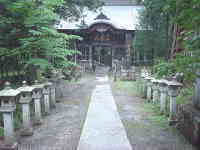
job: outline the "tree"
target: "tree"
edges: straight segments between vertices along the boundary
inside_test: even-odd
[[[55,23],[60,20],[60,16],[56,13],[56,9],[64,4],[64,1],[60,0],[48,0],[38,1],[16,0],[15,1],[9,0],[0,0],[1,12],[0,17],[1,21],[0,26],[2,30],[0,30],[0,54],[2,61],[8,61],[9,64],[13,64],[17,63],[20,69],[26,69],[31,67],[32,71],[36,66],[44,70],[49,67],[54,68],[62,68],[67,66],[71,64],[71,63],[66,56],[72,55],[77,52],[71,49],[70,48],[70,41],[74,39],[81,39],[76,36],[59,33],[57,31],[54,27]],[[11,61],[15,60],[15,62]]]

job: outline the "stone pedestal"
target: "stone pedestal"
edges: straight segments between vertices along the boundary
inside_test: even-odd
[[[30,116],[30,104],[32,100],[32,93],[34,89],[34,87],[31,87],[26,85],[26,81],[23,81],[23,86],[17,89],[21,92],[21,94],[19,102],[20,103],[22,104],[22,115],[23,123],[23,127],[21,131],[21,135],[26,136],[32,135],[33,134],[33,130],[31,121]]]
[[[4,139],[3,143],[0,144],[0,149],[3,150],[17,150],[18,145],[17,143],[16,136],[14,130],[14,122],[13,113],[16,109],[16,99],[17,97],[20,93],[20,91],[11,89],[10,87],[10,83],[6,82],[6,87],[1,91],[0,92],[0,100],[1,104],[0,107],[0,111],[3,115],[4,129]]]
[[[147,98],[147,80],[145,76],[144,78],[144,90],[143,88],[144,94],[144,98]]]
[[[158,102],[159,98],[159,87],[158,83],[159,85],[159,80],[152,80],[153,86],[152,84],[153,94],[153,102],[154,104]]]
[[[51,103],[50,104],[52,108],[55,108],[56,106],[56,94],[55,87],[53,84],[50,89],[50,91],[51,99],[50,97]]]
[[[42,91],[44,87],[44,85],[42,84],[38,84],[36,80],[35,82],[35,86],[34,84],[35,90],[33,92],[33,96],[32,96],[34,103],[34,109],[35,107],[34,112],[34,123],[35,125],[39,125],[42,124],[42,116],[41,103],[42,95]]]
[[[33,135],[33,130],[31,121],[30,116],[30,105],[29,103],[26,103],[22,104],[22,111],[23,115],[22,113],[23,123],[23,129],[21,131],[21,135],[26,136]]]
[[[159,86],[160,90],[160,111],[161,113],[165,113],[166,111],[166,106],[167,102],[166,104],[167,100],[167,81],[165,80],[160,80]]]
[[[178,90],[180,86],[181,88],[182,84],[177,82],[172,81],[167,83],[168,85],[168,93],[170,97],[170,112],[169,123],[170,125],[174,125],[177,121],[176,120],[177,109],[176,98],[178,95]]]
[[[11,145],[16,142],[16,136],[14,130],[14,124],[13,126],[14,122],[13,124],[14,119],[13,116],[13,111],[15,110],[11,110],[7,112],[3,112],[3,116],[4,128],[4,136],[6,145]]]
[[[50,88],[51,84],[47,82],[46,84],[45,82],[45,85],[43,89],[44,101],[44,111],[46,115],[49,115],[50,113]]]
[[[152,78],[150,77],[146,77],[147,83],[147,101],[150,102],[152,101],[152,81],[151,83]]]

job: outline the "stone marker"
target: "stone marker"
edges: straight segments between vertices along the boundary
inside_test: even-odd
[[[42,124],[42,112],[41,107],[42,93],[44,86],[44,84],[38,84],[38,82],[36,79],[34,86],[35,90],[33,92],[34,108],[35,108],[34,113],[34,118],[35,116],[34,123],[34,124],[38,125]]]
[[[167,82],[168,88],[168,93],[170,97],[170,112],[169,123],[170,125],[174,125],[174,123],[176,123],[177,106],[176,102],[176,98],[178,95],[178,90],[182,85],[181,83],[174,81],[169,81],[171,82]]]
[[[167,102],[166,104],[167,96],[167,82],[169,81],[165,80],[160,80],[159,84],[160,92],[160,109],[161,113],[165,113],[166,111],[166,106]]]
[[[4,143],[0,145],[0,149],[4,149],[13,150],[17,149],[18,145],[16,140],[16,136],[14,130],[13,113],[16,109],[16,99],[17,97],[20,93],[20,91],[12,89],[11,90],[10,83],[8,82],[5,83],[5,88],[1,91],[0,92],[0,97],[1,103],[0,112],[4,113],[3,114],[4,128],[4,137],[5,143]]]
[[[32,100],[32,96],[33,90],[36,88],[27,85],[26,83],[28,82],[24,81],[23,82],[23,86],[17,89],[18,90],[21,92],[19,103],[22,104],[22,113],[23,125],[23,129],[21,131],[21,135],[26,136],[32,135],[33,134],[33,130],[31,121],[30,116],[30,104]]]

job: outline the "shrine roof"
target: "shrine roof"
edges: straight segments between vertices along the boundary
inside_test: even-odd
[[[96,11],[97,12],[85,11],[84,15],[86,16],[84,19],[84,21],[87,27],[89,27],[94,24],[100,23],[104,23],[109,24],[113,26],[118,29],[129,30],[136,30],[136,25],[138,24],[138,20],[139,12],[142,8],[143,10],[143,6],[103,6],[101,9]],[[79,21],[69,22],[67,22],[63,20],[61,22],[57,27],[57,29],[78,29],[80,28],[81,20],[81,18]],[[108,18],[103,18],[106,16]]]

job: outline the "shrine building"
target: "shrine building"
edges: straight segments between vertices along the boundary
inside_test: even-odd
[[[131,52],[134,48],[133,40],[135,31],[136,30],[136,26],[138,22],[138,11],[142,8],[135,1],[125,0],[104,0],[105,4],[101,9],[96,12],[85,11],[82,18],[76,22],[68,22],[62,21],[58,27],[59,32],[81,36],[84,39],[76,42],[76,49],[80,51],[81,55],[76,56],[77,61],[83,61],[81,60],[87,61],[89,66],[92,67],[93,64],[96,63],[107,66],[112,67],[114,60],[119,60],[125,66],[131,66],[131,57],[130,59]]]

